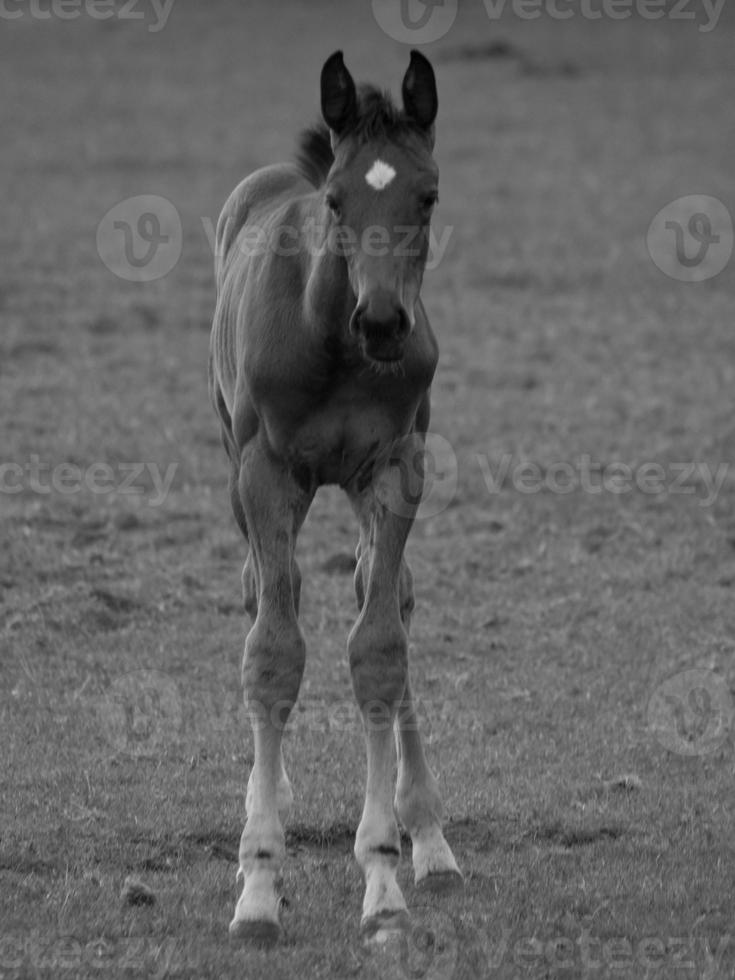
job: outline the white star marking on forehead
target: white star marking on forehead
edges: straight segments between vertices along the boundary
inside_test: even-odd
[[[367,183],[377,191],[384,189],[396,176],[396,172],[393,167],[377,158],[365,176]]]

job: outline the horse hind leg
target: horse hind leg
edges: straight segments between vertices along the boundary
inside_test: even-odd
[[[276,804],[280,821],[282,825],[286,823],[293,807],[294,799],[292,788],[285,766],[282,750],[279,755],[279,761],[276,788]],[[255,807],[255,795],[256,789],[253,769],[250,774],[246,794],[246,815],[254,811]]]
[[[442,891],[462,883],[462,875],[442,831],[442,804],[437,781],[426,760],[409,679],[407,675],[403,700],[395,722],[398,763],[398,775],[394,805],[399,819],[410,835],[412,842],[412,860],[416,885],[427,890]],[[414,604],[413,580],[409,567],[404,561],[401,568],[399,587],[399,600],[404,628],[408,631]]]

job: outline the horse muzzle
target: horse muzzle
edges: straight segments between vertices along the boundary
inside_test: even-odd
[[[350,329],[359,341],[361,349],[367,359],[378,362],[396,362],[402,360],[406,341],[411,329],[410,319],[403,305],[396,299],[384,299],[377,301],[373,299],[358,304],[350,321]]]

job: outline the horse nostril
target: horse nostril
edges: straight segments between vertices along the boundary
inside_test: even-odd
[[[409,317],[405,308],[401,305],[398,315],[398,327],[397,331],[398,335],[402,340],[406,338],[410,332],[411,326]]]
[[[353,335],[356,335],[360,333],[362,325],[362,321],[366,308],[365,304],[356,306],[354,310],[349,323],[349,328]]]

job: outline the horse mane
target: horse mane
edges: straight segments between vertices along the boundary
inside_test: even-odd
[[[334,160],[329,130],[325,123],[317,122],[312,126],[305,129],[300,134],[297,146],[296,163],[299,170],[317,189],[324,183]]]
[[[415,125],[394,103],[389,93],[381,91],[372,85],[358,85],[358,112],[356,122],[349,128],[349,135],[357,140],[359,145],[378,139],[394,139],[415,129]],[[329,129],[322,121],[303,130],[298,139],[296,158],[297,165],[302,174],[317,188],[324,183],[334,160]]]

